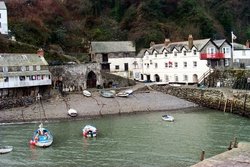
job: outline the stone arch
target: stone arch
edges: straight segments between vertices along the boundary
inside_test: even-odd
[[[154,75],[155,79],[156,82],[160,82],[160,78],[158,74],[156,74]]]
[[[194,83],[198,83],[198,75],[197,74],[193,74],[193,81]]]
[[[87,88],[96,88],[96,84],[97,78],[96,74],[92,71],[90,71],[87,76]]]

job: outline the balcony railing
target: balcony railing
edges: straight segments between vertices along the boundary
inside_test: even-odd
[[[200,58],[201,60],[212,59],[224,59],[225,57],[224,53],[212,53],[214,54],[206,53],[202,53],[200,54]]]

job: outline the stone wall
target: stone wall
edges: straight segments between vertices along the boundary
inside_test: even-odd
[[[87,88],[87,78],[90,71],[91,73],[91,71],[95,73],[97,81],[97,85],[102,85],[103,83],[100,70],[100,65],[96,63],[87,63],[89,64],[72,65],[52,66],[49,69],[52,74],[52,84],[53,88],[56,88],[57,85],[55,84],[59,81],[61,81],[63,85],[62,84],[63,91],[79,91],[83,90]]]
[[[231,112],[237,114],[250,118],[250,92],[241,90],[237,90],[221,88],[209,88],[187,87],[183,86],[177,87],[167,85],[163,86],[157,85],[150,86],[155,90],[181,98],[193,102],[202,106],[210,108],[227,112]]]

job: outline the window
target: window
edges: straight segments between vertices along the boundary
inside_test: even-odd
[[[165,63],[165,67],[167,68],[168,67],[168,63]]]
[[[185,68],[187,67],[187,62],[183,62],[184,69]]]
[[[9,78],[8,77],[4,77],[4,82],[8,82],[9,80]]]
[[[225,59],[225,66],[229,66],[229,59]]]
[[[177,62],[173,63],[175,64],[175,68],[179,67],[178,66],[178,63]]]
[[[193,54],[196,55],[197,51],[195,50],[193,50]]]
[[[172,62],[169,62],[169,68],[172,68]]]
[[[3,67],[3,72],[8,72],[8,67]]]
[[[19,76],[20,81],[25,81],[25,76]]]
[[[149,68],[149,64],[147,64],[147,68]]]
[[[165,53],[165,57],[167,57],[168,56],[166,51]]]
[[[3,67],[0,67],[0,72],[3,72]]]
[[[174,56],[177,56],[177,52],[174,52]]]
[[[25,66],[21,66],[21,71],[26,71],[26,67]]]
[[[33,71],[33,66],[29,66],[29,71]]]
[[[157,57],[157,53],[155,53],[155,57]]]
[[[188,75],[184,75],[184,79],[183,77],[184,81],[188,81]]]
[[[37,71],[40,71],[41,70],[41,66],[39,65],[37,65],[36,68]]]
[[[179,76],[175,75],[175,82],[178,82],[178,77]]]
[[[195,61],[193,61],[193,67],[197,67],[197,62]]]
[[[115,69],[118,70],[119,70],[119,65],[115,65]]]
[[[128,67],[129,69],[128,64],[129,63],[124,63],[124,70],[127,71],[128,71]]]
[[[158,64],[156,62],[155,64],[155,68],[158,68]]]
[[[207,53],[210,54],[214,54],[215,52],[215,48],[213,47],[209,48],[207,48]]]
[[[153,63],[151,59],[150,62],[151,66]]]
[[[184,51],[184,56],[186,56],[187,52],[188,51]]]
[[[169,80],[169,76],[167,75],[165,75],[165,79],[167,83]]]
[[[222,52],[225,53],[223,54],[230,53],[230,48],[229,47],[226,47],[222,48]]]

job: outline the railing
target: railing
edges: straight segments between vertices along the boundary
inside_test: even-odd
[[[201,60],[214,59],[224,59],[225,57],[224,53],[212,53],[214,54],[206,53],[202,53],[200,54],[200,58]]]
[[[208,77],[208,76],[214,72],[215,71],[211,68],[203,74],[198,80],[199,85],[203,80],[204,82],[204,79]]]

